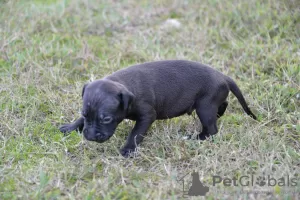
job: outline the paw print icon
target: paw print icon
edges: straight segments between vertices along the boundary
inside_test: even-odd
[[[256,178],[256,184],[260,186],[265,186],[266,184],[266,179],[267,178],[260,176]]]

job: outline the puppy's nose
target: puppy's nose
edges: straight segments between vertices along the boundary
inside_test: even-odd
[[[95,139],[95,138],[91,133],[90,135],[88,129],[84,129],[83,131],[84,135],[85,138],[90,141],[94,141]]]

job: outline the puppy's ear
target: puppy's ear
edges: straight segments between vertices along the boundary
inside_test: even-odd
[[[133,101],[135,96],[129,91],[127,89],[123,89],[119,94],[118,96],[119,96],[122,108],[123,108],[123,110],[127,111],[130,107]]]
[[[85,89],[88,84],[86,84],[83,86],[82,93],[82,97],[83,97],[85,90]]]

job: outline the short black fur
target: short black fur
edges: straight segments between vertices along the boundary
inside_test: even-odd
[[[168,60],[162,61],[151,62],[135,65],[118,71],[108,76],[85,85],[82,92],[83,104],[82,112],[86,114],[71,124],[67,124],[60,127],[61,132],[66,133],[76,129],[83,131],[85,138],[90,141],[103,142],[107,140],[113,135],[118,124],[124,119],[136,120],[136,124],[127,139],[127,142],[121,150],[122,156],[127,156],[134,151],[137,146],[143,139],[148,129],[155,120],[173,118],[185,114],[190,114],[195,110],[203,126],[202,131],[197,137],[197,139],[204,140],[218,132],[216,120],[223,115],[227,107],[228,103],[226,99],[230,91],[235,95],[245,111],[249,115],[255,120],[256,117],[249,108],[240,90],[236,84],[232,79],[218,71],[208,66],[196,62],[181,60]]]

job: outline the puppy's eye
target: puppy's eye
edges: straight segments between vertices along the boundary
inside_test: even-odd
[[[111,118],[113,117],[105,117],[102,119],[102,123],[105,124],[111,123],[113,119]]]

